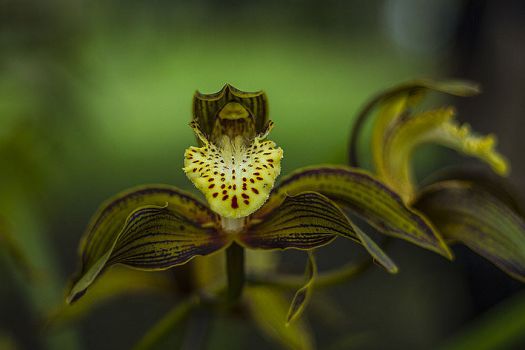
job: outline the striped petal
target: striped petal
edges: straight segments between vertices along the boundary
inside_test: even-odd
[[[80,247],[81,260],[79,272],[74,279],[67,302],[71,302],[81,296],[103,270],[115,264],[121,264],[141,269],[151,270],[164,269],[185,263],[195,256],[209,254],[225,246],[228,241],[226,237],[215,230],[214,226],[217,221],[216,215],[204,205],[190,195],[171,186],[161,185],[152,185],[133,189],[120,194],[106,202],[94,216],[82,240]]]
[[[396,272],[397,268],[384,252],[376,245],[348,219],[338,206],[328,198],[316,192],[306,192],[291,196],[285,196],[282,202],[263,217],[259,216],[246,231],[240,234],[237,238],[242,245],[254,249],[291,249],[310,250],[327,244],[339,236],[353,240],[363,245],[378,263],[390,272]]]
[[[493,263],[507,273],[515,278],[525,282],[525,220],[505,203],[489,192],[469,182],[451,180],[436,183],[425,188],[420,192],[415,205],[428,216],[436,225],[448,241],[464,244]]]
[[[359,169],[341,166],[321,166],[298,170],[285,178],[274,190],[267,204],[253,216],[257,217],[264,216],[276,208],[288,196],[307,191],[319,192],[365,220],[381,232],[388,235],[403,239],[422,247],[431,250],[449,258],[453,257],[450,251],[430,222],[416,211],[406,206],[399,195],[367,172]]]

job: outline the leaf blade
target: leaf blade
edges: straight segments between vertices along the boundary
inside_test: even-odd
[[[292,349],[311,350],[315,348],[314,344],[314,340],[308,327],[304,319],[299,319],[287,326],[286,321],[289,304],[283,294],[271,287],[253,286],[247,287],[245,293],[247,304],[251,312],[252,317],[260,331],[269,338],[287,349]],[[272,308],[267,306],[272,304]]]

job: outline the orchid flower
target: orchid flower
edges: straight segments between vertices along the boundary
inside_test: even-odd
[[[94,215],[80,243],[80,267],[72,282],[66,302],[74,304],[100,278],[116,288],[104,288],[104,283],[94,285],[91,302],[89,293],[84,299],[93,304],[117,293],[174,289],[171,283],[148,276],[148,271],[182,268],[190,262],[198,267],[193,273],[198,285],[187,300],[168,313],[138,344],[137,349],[146,349],[162,334],[184,318],[195,305],[213,303],[228,305],[243,304],[264,333],[286,347],[294,349],[314,349],[310,332],[300,316],[309,300],[313,289],[344,282],[363,270],[363,265],[352,264],[333,271],[317,271],[314,254],[316,249],[334,242],[339,237],[350,239],[365,249],[373,261],[391,273],[397,273],[398,266],[351,218],[358,217],[381,234],[402,239],[451,259],[450,243],[463,242],[516,278],[523,279],[525,263],[525,226],[522,218],[496,196],[474,190],[472,184],[460,181],[442,182],[421,188],[412,175],[412,154],[420,144],[437,142],[483,160],[502,176],[508,172],[508,163],[495,149],[495,136],[479,136],[453,120],[453,108],[445,108],[419,113],[412,112],[425,93],[432,89],[462,96],[477,92],[473,86],[459,82],[445,83],[420,81],[393,88],[373,99],[359,116],[351,138],[351,166],[323,165],[299,169],[278,180],[284,153],[269,137],[274,124],[269,120],[267,97],[264,92],[243,92],[229,85],[214,94],[195,93],[193,101],[193,117],[190,124],[199,144],[185,150],[183,170],[205,200],[170,185],[146,185],[123,191],[104,203]],[[245,259],[245,252],[276,251],[286,249],[302,250],[308,253],[305,277],[279,275],[274,269],[265,268],[265,273],[254,276],[250,271],[253,262]],[[371,146],[374,171],[369,172],[357,167],[357,141],[363,125],[377,106],[379,111],[374,124]],[[275,286],[293,287],[296,291],[288,308],[281,292]],[[136,276],[117,268],[101,276],[116,265],[137,269]]]

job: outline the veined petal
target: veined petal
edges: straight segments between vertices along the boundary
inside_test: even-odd
[[[264,216],[279,206],[283,199],[288,196],[307,191],[314,191],[322,194],[361,217],[381,232],[388,235],[403,239],[420,246],[438,253],[448,258],[452,257],[450,250],[430,222],[416,211],[406,206],[398,194],[367,172],[359,169],[341,166],[320,166],[301,169],[287,176],[273,192],[267,204],[253,216],[256,218]]]
[[[517,279],[525,282],[525,221],[503,202],[490,193],[468,182],[451,180],[436,183],[425,188],[420,192],[416,201],[416,207],[425,213],[436,225],[445,238],[450,241],[464,244],[493,263],[507,273]]]
[[[118,195],[106,202],[94,216],[82,240],[80,247],[81,264],[79,272],[73,280],[73,286],[67,301],[71,302],[80,297],[104,269],[116,263],[142,269],[164,269],[187,262],[194,256],[208,254],[227,245],[227,237],[217,232],[214,226],[217,221],[216,215],[203,204],[190,195],[171,186],[161,185],[150,185],[136,188]]]
[[[280,164],[283,154],[282,148],[277,148],[273,141],[265,140],[273,124],[270,122],[266,131],[247,144],[245,139],[239,136],[232,140],[229,136],[224,136],[219,146],[209,141],[199,129],[196,123],[191,124],[203,144],[203,147],[191,147],[185,151],[184,170],[188,177],[205,196],[212,210],[223,217],[232,218],[239,218],[248,216],[261,207],[266,201],[277,177],[281,169]]]
[[[253,224],[236,238],[244,246],[254,249],[293,249],[308,250],[322,246],[330,242],[338,236],[351,239],[363,245],[375,260],[388,271],[392,273],[397,272],[397,268],[387,255],[350,221],[337,205],[328,198],[316,192],[305,192],[292,196],[285,196],[283,201],[270,212],[263,217],[258,215]]]
[[[508,174],[509,167],[507,162],[503,156],[495,150],[496,139],[494,135],[480,136],[472,133],[468,125],[460,125],[454,121],[454,109],[449,107],[423,112],[413,116],[407,116],[403,118],[398,118],[393,122],[383,138],[382,153],[382,159],[376,159],[376,167],[379,177],[402,194],[403,198],[408,202],[414,194],[415,186],[412,173],[411,162],[413,152],[423,144],[433,143],[448,147],[470,156],[476,157],[490,165],[493,170],[500,175]]]

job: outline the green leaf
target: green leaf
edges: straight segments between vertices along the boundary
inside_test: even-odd
[[[19,269],[24,275],[24,277],[28,278],[29,280],[33,280],[39,277],[42,273],[35,268],[28,257],[22,246],[15,238],[5,221],[0,218],[0,251],[5,250],[7,254],[12,260],[14,264],[15,268]]]
[[[468,125],[460,125],[454,121],[454,108],[448,107],[423,112],[415,115],[398,118],[391,123],[387,132],[383,135],[382,144],[374,144],[374,154],[381,147],[382,158],[374,158],[378,176],[389,185],[397,190],[407,202],[411,200],[414,194],[415,188],[411,165],[412,155],[417,148],[424,144],[436,144],[448,147],[466,155],[476,157],[491,166],[494,171],[500,175],[507,175],[509,167],[504,157],[495,150],[496,139],[494,135],[478,136],[472,133]]]
[[[306,281],[305,285],[296,292],[294,296],[288,312],[287,319],[287,325],[294,321],[298,319],[303,312],[310,299],[312,292],[315,280],[317,276],[317,267],[313,253],[314,252],[308,252],[308,261],[305,273],[306,277]]]
[[[523,347],[523,343],[525,332],[525,293],[521,292],[497,305],[489,310],[478,318],[469,323],[459,334],[455,335],[441,346],[437,349],[444,350],[471,350],[518,349]]]
[[[155,185],[136,188],[119,195],[104,204],[94,217],[84,236],[80,247],[81,265],[80,271],[74,279],[68,302],[72,302],[83,294],[87,288],[104,269],[115,264],[122,264],[141,269],[155,270],[167,268],[185,263],[197,255],[207,255],[225,246],[228,242],[227,236],[218,233],[213,227],[217,217],[206,206],[189,195],[171,186]]]
[[[412,243],[440,254],[448,258],[452,258],[450,250],[428,220],[416,211],[406,206],[399,195],[369,173],[360,169],[341,166],[321,166],[301,169],[287,176],[274,191],[266,205],[254,215],[258,217],[263,216],[278,206],[284,197],[307,191],[319,192],[342,206],[350,210],[373,226],[382,233],[406,240]],[[361,243],[368,241],[357,235]],[[354,225],[354,235],[356,230]]]
[[[387,255],[362,232],[357,233],[354,225],[335,203],[328,198],[316,192],[304,192],[293,196],[284,195],[282,203],[278,204],[275,200],[276,207],[264,216],[258,216],[255,221],[261,221],[251,226],[238,237],[239,242],[249,248],[256,249],[287,249],[291,248],[304,250],[313,249],[329,243],[338,236],[348,238],[362,244],[380,265],[391,272],[394,265]]]
[[[269,338],[286,349],[299,350],[311,350],[315,348],[313,338],[304,318],[296,320],[296,322],[286,325],[288,309],[288,302],[284,294],[275,289],[270,287],[254,286],[246,287],[245,293],[246,301],[252,317],[261,332]]]
[[[460,181],[445,181],[425,187],[419,195],[415,205],[428,216],[436,225],[447,240],[452,242],[463,243],[471,249],[487,259],[518,280],[525,281],[525,221],[503,202],[488,192],[481,189],[468,182]]]
[[[87,315],[100,305],[124,295],[139,294],[157,294],[172,295],[175,289],[173,282],[166,274],[153,273],[129,269],[117,266],[101,276],[100,280],[91,288],[89,293],[75,303],[70,305],[64,304],[56,308],[47,318],[47,326],[52,328],[71,325],[71,323]]]
[[[478,94],[480,91],[479,85],[472,82],[457,80],[450,80],[438,81],[427,79],[421,79],[408,82],[395,86],[380,93],[371,99],[364,107],[358,115],[351,132],[350,141],[349,157],[350,165],[355,166],[359,166],[357,144],[361,133],[367,119],[372,116],[372,111],[377,107],[381,107],[381,111],[378,115],[378,119],[375,122],[373,136],[373,143],[377,145],[377,136],[385,133],[390,122],[404,113],[408,108],[413,106],[419,102],[428,91],[435,91],[457,96],[470,96]],[[374,147],[373,152],[381,152],[381,150]],[[377,156],[382,157],[379,153]]]

